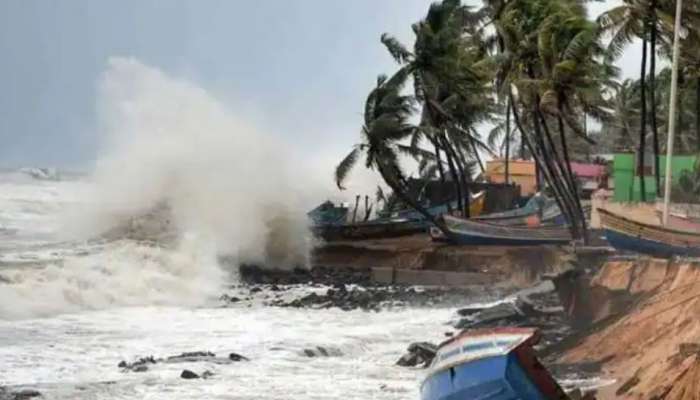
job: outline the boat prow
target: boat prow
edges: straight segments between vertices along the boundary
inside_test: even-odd
[[[421,387],[421,400],[459,400],[463,399],[514,400],[520,399],[537,400],[567,399],[562,389],[535,357],[532,346],[539,341],[540,336],[537,330],[526,328],[496,328],[468,331],[442,344],[439,348],[430,370]]]

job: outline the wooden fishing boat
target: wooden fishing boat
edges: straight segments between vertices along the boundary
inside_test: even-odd
[[[421,400],[485,399],[494,400],[551,400],[568,398],[562,389],[537,359],[532,348],[541,338],[537,330],[526,328],[493,328],[467,331],[441,344],[428,373],[421,386]]]
[[[430,233],[434,240],[441,240],[464,245],[532,245],[555,244],[565,244],[571,241],[570,233],[566,227],[561,226],[520,227],[499,225],[453,217],[445,214],[442,218],[451,236],[445,237],[437,227],[430,227]]]
[[[398,237],[427,231],[429,223],[425,220],[407,220],[388,219],[374,221],[346,224],[320,225],[312,227],[312,231],[314,235],[327,241],[346,240],[357,240]]]
[[[330,201],[326,201],[309,212],[307,214],[314,225],[320,225],[341,224],[346,222],[349,209],[342,205],[336,205]]]
[[[700,232],[674,229],[635,221],[613,213],[604,209],[598,210],[607,241],[614,247],[620,250],[629,251],[663,257],[679,256],[700,257]]]
[[[471,196],[470,207],[470,216],[479,216],[483,211],[485,200],[485,192],[483,191]],[[404,210],[396,212],[391,216],[394,218],[406,219],[410,220],[417,219],[424,219],[424,216],[420,213],[412,209],[410,210]],[[433,216],[437,216],[448,213],[448,208],[447,204],[440,205],[427,208],[428,213]],[[451,202],[450,205],[452,209],[457,209],[457,202]]]

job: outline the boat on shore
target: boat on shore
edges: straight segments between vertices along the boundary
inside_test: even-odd
[[[485,202],[485,192],[482,191],[471,196],[470,207],[470,215],[474,217],[482,214]],[[436,217],[448,213],[450,208],[457,209],[458,206],[456,201],[450,202],[450,207],[446,204],[426,208],[429,214]],[[396,212],[392,215],[392,218],[405,219],[411,220],[418,219],[424,219],[424,215],[414,210],[410,209]]]
[[[423,215],[414,211],[407,211],[387,218],[380,218],[366,222],[344,223],[335,222],[329,223],[314,224],[311,229],[314,235],[326,241],[353,240],[358,240],[391,238],[427,232],[431,224]],[[473,200],[469,207],[472,212],[479,212],[483,209],[485,193],[481,192],[473,196]],[[431,215],[437,216],[447,212],[447,205],[443,205],[427,209]]]
[[[636,221],[613,213],[601,208],[597,210],[600,216],[601,225],[604,230],[606,238],[610,245],[619,250],[635,252],[654,256],[669,257],[675,256],[700,257],[700,232],[681,230]]]
[[[537,359],[532,348],[540,339],[540,334],[536,329],[524,328],[494,328],[467,331],[441,344],[438,349],[429,371],[421,386],[421,400],[487,399],[492,400],[551,400],[568,398],[562,389]]]
[[[456,244],[465,245],[534,245],[557,244],[568,244],[571,240],[571,235],[566,227],[557,225],[553,226],[524,227],[512,226],[506,226],[465,219],[444,215],[443,220],[450,235],[446,237],[437,227],[430,227],[430,233],[433,240],[446,241]]]
[[[312,231],[314,235],[327,241],[344,240],[361,240],[368,239],[389,238],[410,235],[427,231],[429,222],[425,220],[402,220],[389,219],[357,223],[343,224],[334,224],[313,226]]]

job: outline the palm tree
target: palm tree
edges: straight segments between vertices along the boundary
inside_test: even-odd
[[[358,161],[361,155],[365,156],[364,163],[366,168],[378,171],[385,183],[400,200],[422,214],[425,218],[445,231],[441,222],[436,220],[418,201],[410,196],[407,181],[400,165],[399,158],[403,146],[400,142],[410,137],[418,127],[408,122],[414,110],[414,98],[401,93],[407,78],[405,70],[401,70],[389,79],[383,75],[378,77],[376,86],[369,94],[364,107],[364,123],[361,131],[362,141],[354,146],[350,152],[337,166],[335,172],[335,181],[340,190],[344,189],[343,184],[352,168]]]
[[[445,0],[431,5],[425,18],[412,26],[416,37],[412,52],[388,34],[382,35],[382,42],[403,70],[412,76],[414,84],[414,95],[421,106],[419,126],[411,143],[419,143],[424,139],[432,144],[440,178],[445,183],[446,169],[449,173],[457,194],[458,207],[468,216],[468,182],[471,178],[465,169],[468,159],[476,159],[481,166],[478,150],[491,151],[473,130],[474,125],[489,119],[494,107],[492,100],[486,93],[490,92],[488,74],[479,63],[484,54],[476,32],[469,29],[479,20],[479,15],[472,12],[458,0]]]
[[[653,38],[651,47],[652,63],[655,68],[656,22],[656,12],[655,0],[624,0],[624,3],[605,12],[598,18],[601,28],[612,33],[612,38],[609,45],[609,49],[611,58],[618,58],[622,53],[625,47],[631,43],[634,38],[642,38],[642,53],[640,78],[641,82],[641,104],[639,142],[637,168],[640,175],[640,192],[641,200],[645,201],[646,195],[644,173],[644,163],[646,144],[647,112],[646,82],[647,70],[647,49],[649,36]],[[655,129],[653,132],[655,167],[658,163],[658,133]],[[652,101],[652,125],[656,126],[655,94],[651,94]],[[655,168],[655,175],[657,182],[657,190],[660,181],[659,174],[659,168]]]
[[[604,130],[607,131],[608,136],[613,138],[613,145],[615,148],[611,150],[633,151],[634,147],[637,142],[637,136],[634,132],[637,128],[639,122],[640,106],[640,99],[638,95],[638,86],[636,82],[630,79],[627,79],[622,82],[615,85],[614,88],[612,101],[614,118],[609,119],[604,126]]]
[[[560,138],[560,150],[563,157],[564,165],[559,165],[570,192],[578,193],[577,183],[571,168],[571,161],[567,138],[567,129],[579,135],[584,140],[591,141],[576,116],[582,114],[589,114],[600,119],[608,119],[606,108],[607,102],[600,95],[600,90],[608,79],[608,68],[597,60],[602,59],[603,50],[599,40],[599,31],[597,25],[588,21],[584,14],[566,9],[551,14],[541,24],[538,35],[538,48],[542,69],[541,78],[532,80],[530,84],[535,84],[541,93],[540,108],[544,113],[556,119]],[[574,195],[576,209],[582,221],[585,221],[579,197]],[[546,129],[547,121],[544,117],[541,122]],[[584,235],[586,230],[584,222],[582,228]],[[556,149],[555,145],[551,144],[552,148]]]
[[[583,140],[590,142],[576,115],[590,108],[594,115],[601,110],[594,106],[592,92],[599,89],[599,77],[591,75],[595,65],[584,60],[595,54],[596,32],[585,19],[585,7],[582,1],[572,0],[563,1],[549,0],[535,2],[524,0],[511,0],[506,3],[499,19],[494,22],[499,35],[503,42],[504,51],[498,55],[499,70],[497,76],[512,105],[514,121],[523,141],[531,152],[546,182],[553,191],[561,209],[567,217],[574,237],[586,236],[585,224],[578,201],[576,186],[569,169],[569,159],[565,136],[561,136],[563,147],[555,144],[549,126],[551,117],[555,117],[560,124],[560,132],[564,132],[564,125]]]

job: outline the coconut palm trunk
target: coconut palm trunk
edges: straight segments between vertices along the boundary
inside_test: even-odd
[[[637,173],[640,178],[640,199],[642,202],[646,202],[645,171],[645,155],[647,112],[646,85],[646,74],[647,52],[647,41],[645,36],[642,41],[642,49],[641,72],[640,81],[641,89],[641,116],[637,168]]]
[[[511,103],[508,99],[506,109],[506,123],[505,146],[505,184],[509,184],[510,179],[509,172],[510,145],[510,123]]]
[[[448,142],[444,135],[441,135],[440,142],[445,152],[449,170],[451,177],[456,193],[458,211],[459,209],[461,213],[464,209],[463,202],[464,197],[462,191],[461,179],[459,178],[455,163],[453,158],[451,145]]]
[[[470,218],[471,216],[470,212],[471,196],[469,184],[469,181],[471,181],[471,176],[467,177],[468,170],[467,163],[465,158],[464,153],[461,148],[455,148],[455,157],[457,161],[457,165],[460,171],[460,175],[462,180],[463,189],[465,197],[465,205],[464,214],[465,218]]]
[[[578,185],[573,173],[567,143],[564,122],[561,116],[561,109],[558,118],[558,124],[560,137],[561,141],[562,151],[565,160],[570,187],[573,192],[576,208],[581,224],[581,232],[584,240],[584,244],[588,244],[588,240],[589,240],[585,217],[578,193]]]
[[[512,109],[514,122],[521,135],[523,145],[526,146],[535,161],[536,165],[540,165],[544,166],[546,163],[545,158],[547,157],[538,152],[535,145],[530,141],[522,125],[516,105],[512,98],[514,98],[513,93],[509,91],[509,97],[513,105]],[[544,178],[548,183],[556,195],[554,197],[559,208],[569,221],[570,217],[567,213],[567,207],[565,206],[564,195],[559,186],[555,183],[555,179],[551,176],[547,168],[542,168],[544,172]],[[569,228],[573,238],[575,234],[573,224],[569,224]]]
[[[441,184],[444,186],[446,182],[445,177],[444,164],[443,166],[440,148],[436,139],[428,137],[434,147],[435,155],[439,177]],[[450,202],[448,200],[447,205],[448,214],[452,212],[452,207]]]
[[[400,183],[393,179],[392,174],[387,173],[387,169],[381,162],[377,168],[383,180],[389,187],[392,191],[403,203],[408,205],[437,227],[447,237],[451,239],[452,235],[442,220],[437,218],[428,212],[428,210],[412,198],[404,189]]]
[[[656,45],[657,37],[656,14],[656,0],[651,0],[650,5],[650,21],[649,25],[650,35],[650,64],[649,87],[649,93],[651,109],[650,120],[651,124],[654,158],[654,166],[656,190],[657,197],[660,197],[661,193],[660,164],[659,156],[660,154],[657,118],[656,89],[655,79],[656,71]]]
[[[582,232],[579,228],[583,223],[580,219],[576,204],[577,202],[577,196],[572,185],[567,176],[567,169],[557,151],[550,131],[548,127],[547,122],[539,106],[539,96],[536,96],[535,109],[535,120],[540,122],[544,136],[542,152],[548,155],[544,158],[549,163],[548,167],[555,183],[560,186],[560,190],[564,197],[564,203],[569,214],[569,220],[572,226],[572,230],[575,240],[579,238]]]
[[[695,123],[696,143],[696,150],[700,155],[700,75],[696,79],[695,107],[696,117]]]

